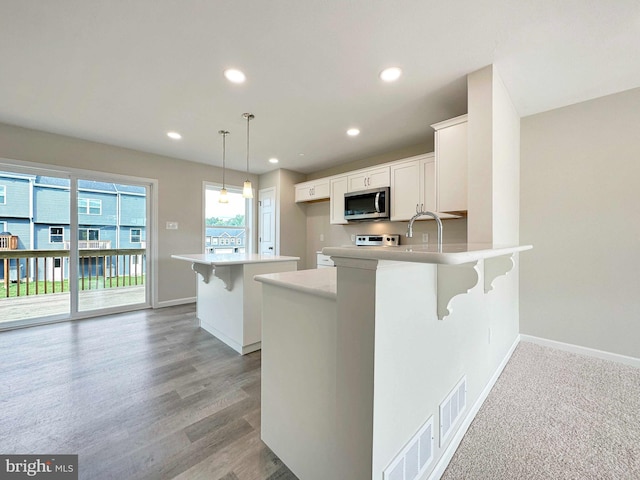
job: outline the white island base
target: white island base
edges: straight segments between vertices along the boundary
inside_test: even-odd
[[[196,314],[202,328],[241,354],[246,354],[260,349],[262,332],[261,325],[261,314],[262,292],[260,285],[252,278],[256,275],[281,272],[296,271],[299,257],[275,256],[252,254],[190,254],[186,255],[172,255],[172,258],[191,262],[193,270],[198,273],[197,285]]]
[[[327,249],[338,268],[257,276],[263,284],[262,409],[261,438],[301,480],[349,479],[439,478],[465,431],[510,356],[518,341],[518,282],[516,253],[531,247],[494,248],[466,248],[443,253],[394,249]],[[399,471],[416,467],[415,476],[398,476]],[[509,262],[496,259],[506,256]]]

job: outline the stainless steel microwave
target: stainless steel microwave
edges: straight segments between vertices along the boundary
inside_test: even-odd
[[[344,202],[344,219],[350,221],[377,220],[390,219],[390,202],[389,187],[383,187],[374,189],[345,193]]]

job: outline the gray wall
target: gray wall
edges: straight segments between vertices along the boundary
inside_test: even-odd
[[[534,245],[534,249],[521,255],[521,333],[640,358],[640,217],[640,88],[524,118],[521,122],[521,243]]]
[[[0,123],[0,158],[45,164],[53,168],[57,166],[154,179],[158,180],[158,296],[157,301],[163,304],[179,303],[195,296],[196,279],[188,263],[171,259],[171,253],[201,253],[203,249],[203,181],[222,183],[222,170],[216,167],[117,147],[8,125]],[[227,185],[242,186],[246,173],[227,170]],[[168,230],[164,228],[167,221],[179,221],[179,230]],[[250,180],[257,183],[257,177],[250,174]],[[257,229],[254,221],[253,238]]]

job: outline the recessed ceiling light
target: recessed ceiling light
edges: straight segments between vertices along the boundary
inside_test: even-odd
[[[268,161],[273,164],[276,164],[280,161],[276,158],[270,158]]]
[[[182,137],[183,136],[179,133],[174,131],[169,131],[171,132],[167,132],[167,136],[172,139],[176,140],[180,140]]]
[[[246,78],[245,74],[241,71],[236,69],[228,69],[224,71],[224,75],[230,82],[235,83],[241,83],[245,82]]]
[[[350,136],[356,136],[360,134],[360,130],[356,128],[351,128],[345,133]]]
[[[383,81],[387,82],[391,82],[395,81],[401,76],[402,72],[401,68],[395,67],[391,67],[382,71],[379,76]]]
[[[300,153],[297,155],[301,156],[305,156],[305,154],[304,153]]]

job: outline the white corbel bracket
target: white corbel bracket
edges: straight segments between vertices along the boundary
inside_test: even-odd
[[[224,284],[226,290],[231,291],[233,287],[233,283],[231,273],[231,266],[226,265],[224,266],[217,265],[214,268],[213,272],[215,276],[221,280]]]
[[[204,283],[207,284],[209,283],[210,276],[212,268],[210,265],[206,265],[201,263],[192,263],[191,267],[193,271],[201,275]]]
[[[452,313],[451,303],[454,297],[466,293],[478,284],[479,280],[479,273],[477,267],[478,261],[456,265],[437,265],[437,316],[440,321]]]
[[[487,293],[494,289],[493,281],[500,276],[506,275],[514,268],[515,264],[512,253],[511,255],[506,255],[497,257],[487,258],[484,261],[484,292]]]

